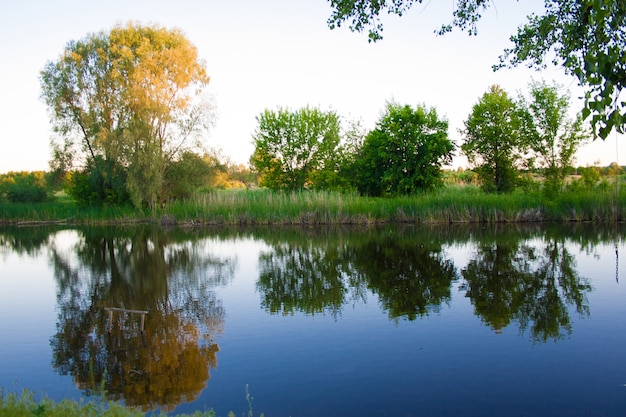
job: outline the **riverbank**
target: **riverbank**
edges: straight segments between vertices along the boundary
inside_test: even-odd
[[[486,194],[476,187],[447,187],[437,192],[390,198],[372,198],[349,194],[315,191],[305,191],[293,193],[282,193],[263,190],[237,190],[215,191],[201,194],[188,201],[168,203],[153,212],[129,207],[81,207],[68,200],[34,204],[0,203],[1,223],[6,225],[73,224],[79,225],[98,224],[129,224],[150,223],[170,226],[195,227],[206,225],[329,225],[349,224],[362,225],[386,223],[475,223],[526,222],[621,222],[626,220],[626,193],[611,188],[588,190],[566,191],[554,197],[548,197],[539,191],[520,190],[510,194]]]

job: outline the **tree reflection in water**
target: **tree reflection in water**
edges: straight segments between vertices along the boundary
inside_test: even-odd
[[[167,411],[182,402],[194,399],[206,385],[210,369],[216,367],[218,347],[213,338],[223,329],[224,310],[211,288],[231,281],[234,270],[234,260],[210,256],[198,243],[184,239],[179,243],[167,233],[153,229],[133,230],[132,235],[119,230],[86,229],[80,232],[80,237],[70,251],[64,252],[52,243],[51,250],[58,290],[58,331],[51,341],[54,353],[53,365],[63,374],[71,374],[79,387],[89,393],[102,389],[113,399],[123,399],[127,405],[140,407],[144,410],[159,408]],[[109,331],[105,306],[148,311],[145,320],[145,332],[140,332],[138,316],[117,313]]]
[[[312,314],[326,312],[337,314],[350,298],[347,294],[364,294],[366,288],[377,295],[382,307],[392,320],[403,319],[411,320],[440,310],[441,305],[450,301],[452,284],[462,276],[463,280],[459,287],[471,300],[477,317],[498,332],[516,321],[522,334],[529,328],[534,341],[558,340],[571,331],[570,306],[581,316],[589,315],[586,294],[592,289],[587,278],[578,276],[574,258],[569,252],[564,238],[554,238],[547,234],[543,243],[534,238],[532,229],[529,233],[514,230],[495,236],[484,230],[451,229],[449,233],[442,229],[414,228],[391,228],[377,232],[357,233],[317,234],[309,230],[273,233],[265,239],[272,248],[260,255],[260,274],[257,287],[262,297],[261,304],[271,313],[292,314],[297,311]],[[473,247],[468,264],[459,272],[452,259],[445,252],[445,247],[453,244]],[[543,237],[544,230],[536,234]]]
[[[318,242],[312,245],[305,240],[296,242],[278,242],[272,246],[272,250],[261,253],[259,261],[259,278],[257,286],[262,295],[261,306],[271,313],[294,314],[297,310],[311,315],[327,312],[333,315],[338,314],[345,303],[352,287],[355,298],[359,298],[362,293],[358,287],[358,283],[350,280],[345,272],[343,260],[340,256],[340,248],[326,242]]]
[[[476,250],[467,266],[462,272],[465,281],[461,288],[471,300],[477,315],[498,333],[512,321],[517,322],[522,333],[530,327],[532,341],[539,342],[561,339],[572,332],[569,306],[574,307],[577,313],[582,316],[590,315],[586,295],[592,289],[587,278],[580,277],[575,268],[575,259],[569,252],[563,239],[548,238],[544,242],[532,246],[517,240],[508,240],[502,239],[497,242],[484,242],[477,245]]]
[[[449,301],[451,282],[457,278],[453,262],[445,258],[441,251],[441,245],[427,240],[415,240],[414,235],[400,231],[381,233],[349,233],[345,235],[317,234],[303,230],[301,235],[291,232],[284,232],[271,238],[271,249],[260,254],[260,272],[258,288],[262,295],[261,303],[270,313],[292,314],[297,311],[309,314],[328,312],[336,315],[349,300],[363,300],[367,288],[377,294],[383,307],[393,319],[402,317],[412,320],[432,310],[437,310],[441,303]]]
[[[369,289],[378,296],[382,306],[392,319],[403,318],[414,321],[418,316],[426,315],[431,311],[439,311],[441,304],[450,300],[452,282],[457,279],[457,273],[452,260],[446,258],[440,243],[425,239],[414,240],[404,234],[383,234],[380,239],[373,239],[353,249],[351,256],[355,270],[366,278]]]

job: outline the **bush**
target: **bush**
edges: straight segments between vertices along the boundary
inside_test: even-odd
[[[80,205],[87,206],[118,205],[124,205],[130,203],[130,197],[126,185],[126,172],[124,168],[101,158],[97,158],[96,162],[88,164],[84,170],[72,172],[68,184],[68,194],[72,196]]]
[[[10,172],[6,174],[0,175],[0,200],[16,203],[33,203],[46,201],[48,198],[48,192],[44,173],[40,171],[34,172]]]

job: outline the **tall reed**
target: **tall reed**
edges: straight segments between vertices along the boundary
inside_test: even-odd
[[[547,197],[538,191],[531,192],[519,191],[509,194],[488,194],[475,187],[448,187],[437,192],[390,198],[379,198],[361,197],[354,193],[341,193],[318,191],[307,191],[291,193],[263,190],[249,191],[218,191],[196,196],[192,201],[173,204],[167,207],[166,214],[177,221],[192,224],[364,224],[391,222],[396,223],[454,223],[458,222],[475,223],[559,221],[620,221],[625,218],[626,194],[618,200],[614,194],[593,192],[566,192],[554,198]]]
[[[82,208],[68,202],[31,204],[0,203],[0,222],[23,224],[30,222],[61,222],[81,224],[98,224],[103,223],[118,224],[138,222],[174,225],[262,225],[291,224],[306,225],[329,224],[420,223],[460,223],[537,222],[549,221],[602,222],[626,220],[626,192],[621,192],[619,198],[614,191],[590,191],[586,190],[568,191],[551,198],[538,191],[519,191],[509,194],[488,194],[473,186],[450,186],[435,192],[389,198],[362,197],[354,193],[343,193],[323,191],[277,192],[266,190],[228,190],[199,193],[188,201],[170,203],[152,213],[147,210],[138,210],[130,207]]]
[[[143,221],[148,218],[147,211],[139,210],[132,207],[118,207],[114,206],[98,207],[86,207],[77,205],[72,202],[64,201],[59,202],[25,203],[18,203],[0,202],[0,223],[22,224],[35,223],[56,223],[79,224],[120,223]]]

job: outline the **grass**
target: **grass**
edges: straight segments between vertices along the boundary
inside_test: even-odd
[[[108,401],[103,396],[97,401],[75,401],[67,399],[57,402],[47,398],[37,400],[32,391],[25,390],[18,394],[4,391],[0,387],[0,417],[145,417],[145,412],[123,406],[120,402]],[[204,412],[197,411],[192,414],[177,414],[176,417],[215,417],[214,410]],[[246,400],[248,404],[247,417],[254,417],[252,406],[253,400],[246,384]],[[167,417],[164,413],[157,414],[151,413],[152,417]],[[231,411],[227,417],[235,417],[235,414]],[[258,417],[265,417],[261,413]]]
[[[37,400],[31,391],[25,390],[18,394],[6,392],[0,389],[0,417],[140,417],[144,417],[145,413],[134,409],[128,408],[117,402],[105,401],[106,400],[85,402],[83,401],[74,401],[66,399],[56,402],[47,398]],[[211,411],[202,413],[198,412],[191,415],[180,414],[176,417],[213,417],[216,415]]]
[[[83,224],[88,223],[92,224],[103,223],[125,223],[143,221],[150,217],[147,212],[131,207],[84,207],[77,205],[67,197],[50,202],[34,203],[13,203],[0,201],[0,223],[18,223],[22,224],[33,223],[70,223]]]
[[[342,193],[318,191],[289,192],[274,192],[267,190],[229,190],[205,192],[187,201],[170,203],[158,209],[154,216],[150,211],[126,207],[82,208],[67,199],[52,203],[30,204],[0,203],[0,222],[7,224],[23,224],[49,222],[73,224],[96,224],[159,223],[169,225],[296,225],[327,224],[429,223],[480,223],[557,221],[566,222],[596,222],[623,221],[626,217],[626,190],[617,199],[615,190],[587,190],[567,191],[550,199],[539,191],[519,191],[509,194],[487,194],[472,186],[449,186],[439,191],[417,195],[388,198],[361,197],[354,193]]]

